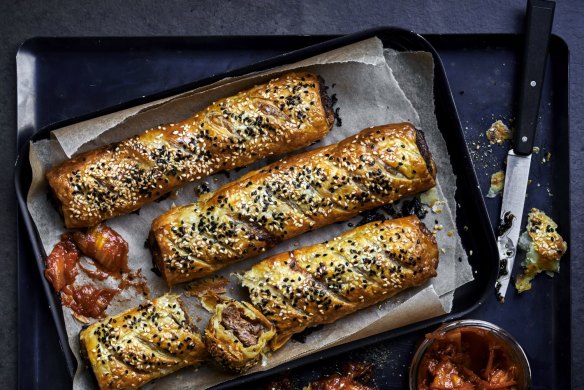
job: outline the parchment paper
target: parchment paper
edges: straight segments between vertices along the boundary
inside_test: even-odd
[[[384,49],[384,56],[388,65],[392,70],[400,86],[420,115],[421,129],[425,131],[427,142],[438,150],[447,151],[446,143],[438,128],[434,107],[433,81],[434,77],[434,62],[431,53],[425,52],[400,52],[390,49]],[[450,221],[454,222],[456,218],[456,202],[454,197],[456,189],[455,180],[451,181],[450,177],[446,178],[445,175],[452,175],[452,168],[448,152],[433,156],[438,167],[437,184],[437,190],[439,199],[446,201],[444,212],[448,212],[451,216]],[[460,286],[473,280],[472,270],[466,252],[463,247],[459,235],[455,234],[456,241],[454,247],[443,248],[447,251],[454,250],[455,286]],[[447,312],[451,311],[454,291],[444,292],[440,291],[440,298]],[[447,235],[451,228],[456,230],[455,223],[453,227],[444,226],[443,230]],[[439,242],[446,242],[451,244],[450,240],[439,239]],[[440,183],[446,183],[451,184],[444,186]],[[428,224],[427,218],[423,221]]]
[[[442,213],[429,213],[424,220],[431,230],[436,224],[444,227],[435,233],[441,250],[438,276],[425,285],[405,292],[381,304],[352,315],[309,335],[305,343],[292,341],[266,359],[267,363],[254,369],[263,370],[324,348],[450,312],[453,293],[456,288],[473,278],[457,233],[448,236],[447,231],[456,231],[453,193],[455,182],[444,141],[436,125],[433,100],[433,61],[427,53],[400,53],[384,51],[380,40],[373,38],[295,64],[248,76],[224,80],[202,89],[119,112],[54,131],[52,139],[31,144],[30,159],[33,170],[33,183],[29,192],[28,206],[48,254],[64,231],[62,219],[47,200],[47,185],[43,175],[46,169],[76,152],[123,139],[157,125],[184,119],[213,101],[265,80],[275,73],[291,69],[304,68],[319,73],[330,87],[329,93],[337,96],[343,126],[334,128],[324,140],[313,147],[337,142],[369,126],[395,122],[409,121],[424,130],[438,168],[439,198],[446,201]],[[152,298],[169,291],[162,280],[151,272],[151,257],[144,245],[152,219],[175,205],[190,203],[196,200],[195,189],[205,182],[212,190],[276,159],[272,157],[227,175],[219,174],[189,185],[178,191],[176,198],[144,206],[139,213],[116,218],[106,222],[129,242],[130,250],[129,264],[132,269],[141,269],[150,284]],[[232,273],[244,271],[259,260],[273,254],[324,241],[341,234],[361,220],[356,218],[348,223],[335,224],[286,242],[259,257],[247,260],[224,269],[218,274],[232,278],[229,294],[238,299],[245,298],[245,292],[238,286]],[[234,377],[210,365],[204,365],[198,368],[188,368],[147,386],[153,388],[204,388]],[[88,372],[79,357],[78,333],[82,325],[71,317],[69,309],[64,308],[65,322],[71,347],[80,362],[74,382],[74,388],[88,389],[92,386]],[[143,300],[130,290],[115,300],[106,313],[114,314],[137,305]],[[209,315],[197,304],[188,298],[190,314],[197,319],[199,328],[204,328]]]

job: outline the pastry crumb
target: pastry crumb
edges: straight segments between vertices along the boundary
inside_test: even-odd
[[[445,205],[445,201],[437,201],[431,208],[432,212],[436,214],[444,212],[443,211],[443,206]]]
[[[490,187],[486,196],[490,198],[495,198],[496,196],[501,194],[504,188],[505,178],[505,172],[501,170],[500,171],[493,173],[491,177],[490,183]]]
[[[435,203],[439,201],[438,193],[437,192],[436,187],[432,187],[432,188],[420,194],[420,202],[430,207],[432,207]]]
[[[503,144],[506,140],[510,140],[512,137],[512,132],[500,119],[491,124],[490,128],[486,132],[486,136],[490,143],[499,145]]]

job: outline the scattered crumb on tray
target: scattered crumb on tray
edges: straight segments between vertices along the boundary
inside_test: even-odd
[[[559,272],[559,261],[567,249],[567,244],[557,231],[557,224],[548,216],[543,212],[534,207],[528,215],[528,220],[526,231],[520,236],[519,243],[519,247],[526,252],[526,260],[522,263],[523,269],[523,273],[516,278],[515,285],[519,293],[531,290],[531,280],[538,274],[544,271],[550,276]]]
[[[549,197],[553,197],[554,195],[551,191],[549,187],[546,187],[546,191],[547,191]]]
[[[490,187],[485,197],[494,198],[498,195],[501,194],[504,188],[505,178],[505,172],[501,170],[496,172],[491,175],[490,183]]]

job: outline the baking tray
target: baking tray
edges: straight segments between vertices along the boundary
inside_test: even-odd
[[[22,145],[27,137],[45,124],[76,116],[126,100],[145,95],[195,79],[200,79],[284,52],[328,40],[331,36],[289,36],[283,37],[134,38],[43,38],[27,41],[20,50],[17,63],[19,84],[19,141]],[[468,108],[467,124],[485,116],[485,107],[498,107],[511,111],[509,104],[496,100],[507,97],[504,91],[495,91],[480,77],[473,79],[490,66],[496,66],[501,57],[513,69],[517,42],[516,36],[429,36],[445,59],[446,69],[460,70],[449,74],[460,107]],[[28,387],[57,380],[68,383],[62,359],[45,359],[59,347],[46,320],[49,316],[44,298],[39,299],[41,280],[36,264],[31,261],[19,261],[19,315],[21,335],[26,335],[26,340],[21,339],[19,351],[19,384]],[[319,359],[362,346],[349,356],[356,358],[387,357],[382,369],[378,367],[377,382],[384,388],[404,388],[407,363],[414,344],[424,331],[414,332],[412,326],[308,358]],[[471,259],[477,267],[477,281],[457,293],[454,315],[464,315],[480,301],[485,303],[472,314],[498,323],[513,317],[514,308],[509,304],[492,307],[489,276],[496,258],[493,248],[477,252],[487,240],[465,242],[475,252]],[[534,326],[553,330],[554,348],[542,349],[538,344],[535,352],[562,349],[564,359],[569,356],[569,305],[558,305],[558,298],[569,299],[569,288],[568,293],[545,296],[543,314],[534,320]],[[393,29],[384,29],[373,32],[396,49],[429,50],[423,41],[413,34]],[[455,151],[463,144],[451,140],[461,132],[455,115],[443,115],[444,106],[453,105],[449,93],[437,96],[438,116],[442,129],[449,129],[445,136]],[[553,79],[563,90],[554,88],[557,101],[566,90],[567,64],[567,48],[557,44],[561,50],[552,51]],[[332,370],[338,361],[329,357],[326,364],[292,371],[295,377],[308,377]],[[555,383],[569,383],[569,365],[553,367],[553,380],[541,381],[543,388],[558,388]],[[39,254],[27,252],[24,233],[19,235],[19,259],[42,259]],[[553,106],[555,116],[564,118],[562,125],[567,135],[567,103],[562,114],[561,103]],[[56,319],[61,321],[60,306],[51,292],[49,296]],[[509,84],[515,75],[500,70],[493,80],[505,80]],[[476,90],[491,98],[488,106],[481,100],[474,100]],[[17,177],[17,188],[27,190],[24,174]],[[558,309],[558,321],[550,321],[549,309]],[[569,268],[564,266],[560,278],[569,282]],[[445,85],[444,76],[436,76],[437,90]],[[287,62],[293,62],[297,53],[279,59]],[[460,215],[476,223],[475,215]],[[304,359],[289,365],[286,369],[308,361]],[[368,32],[352,38],[356,40],[374,33]],[[328,44],[344,44],[346,37]],[[249,382],[244,386],[255,387],[259,382]],[[469,171],[471,165],[467,159],[464,171]],[[523,342],[529,352],[530,338]],[[557,201],[568,196],[558,193]],[[557,164],[561,164],[562,154],[558,154]],[[377,345],[372,352],[366,345]],[[465,67],[465,62],[473,64],[473,68]],[[38,102],[52,102],[49,107]],[[537,364],[533,362],[535,378]],[[466,129],[470,139],[474,135]]]

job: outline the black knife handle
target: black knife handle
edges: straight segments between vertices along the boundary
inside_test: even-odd
[[[519,102],[518,120],[516,129],[513,139],[513,151],[519,155],[528,155],[532,152],[539,109],[550,35],[552,27],[555,5],[553,1],[539,0],[528,0],[527,9],[527,19],[522,71],[522,78]]]

